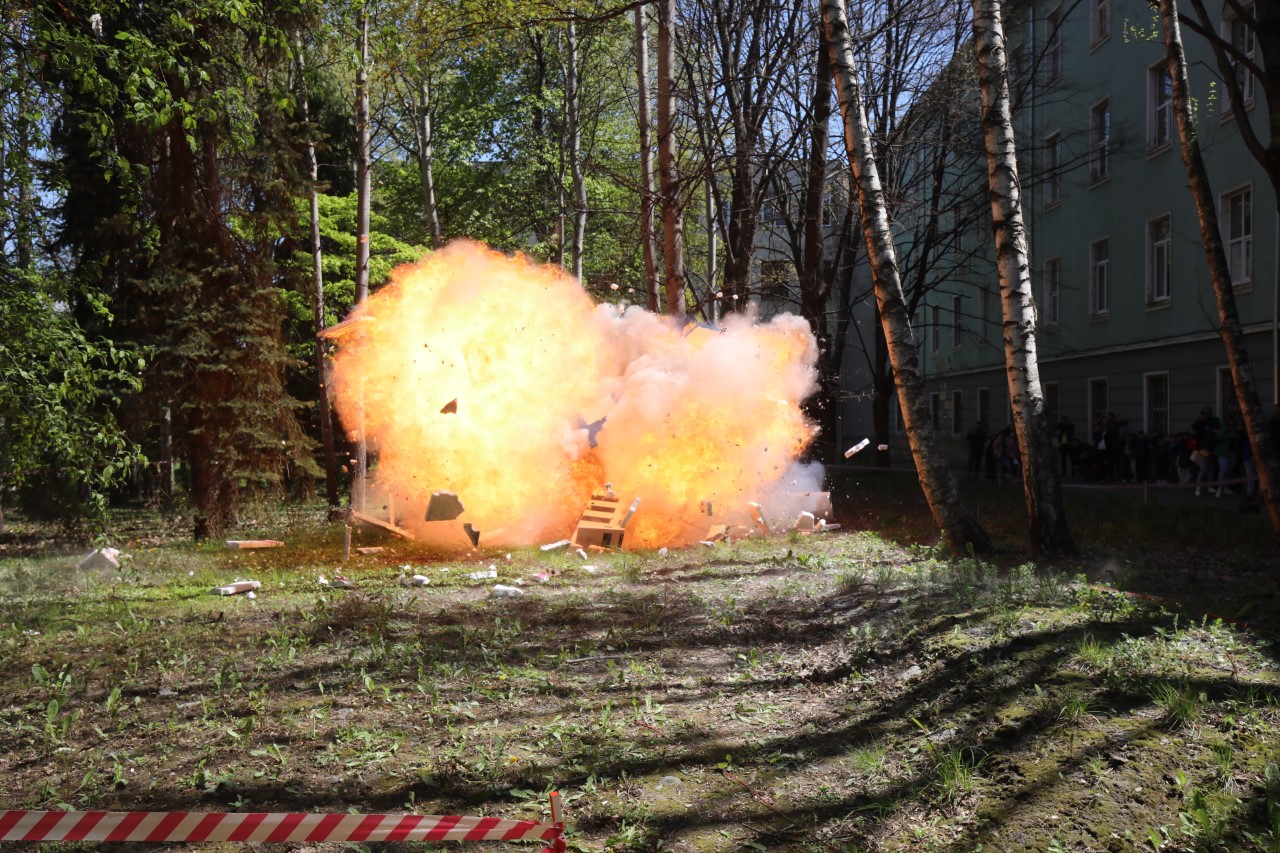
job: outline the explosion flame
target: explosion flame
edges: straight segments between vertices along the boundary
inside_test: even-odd
[[[483,532],[485,544],[529,544],[570,533],[588,498],[608,481],[621,499],[643,498],[626,531],[630,547],[654,547],[694,542],[706,533],[708,519],[699,506],[741,508],[777,485],[816,432],[799,405],[815,388],[817,347],[806,321],[788,313],[763,324],[744,314],[729,317],[720,331],[697,326],[678,329],[668,319],[634,306],[596,305],[577,280],[559,268],[503,255],[472,241],[456,241],[420,262],[394,270],[391,282],[352,311],[361,333],[344,338],[333,364],[330,387],[344,426],[354,437],[362,419],[371,454],[377,452],[376,487],[391,495],[409,521],[399,523],[421,538],[461,548],[468,544],[458,529],[463,518]],[[432,491],[455,491],[467,507],[459,522],[419,522]]]

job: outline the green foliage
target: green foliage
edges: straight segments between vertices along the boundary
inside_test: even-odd
[[[142,359],[105,341],[90,339],[64,306],[60,306],[48,288],[49,282],[33,272],[7,268],[0,270],[0,490],[19,487],[36,478],[50,484],[44,495],[53,501],[48,508],[72,515],[84,512],[100,514],[105,507],[105,490],[121,480],[138,454],[116,425],[111,409],[123,394],[137,388]]]

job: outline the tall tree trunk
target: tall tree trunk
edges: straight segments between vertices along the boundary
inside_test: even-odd
[[[724,289],[733,310],[744,311],[750,301],[750,271],[755,248],[755,238],[758,221],[758,210],[756,190],[756,171],[753,153],[745,130],[735,133],[735,142],[740,146],[734,150],[734,168],[731,175],[730,202],[727,230],[725,242]]]
[[[1280,483],[1280,469],[1253,379],[1253,373],[1235,300],[1229,267],[1221,236],[1213,194],[1201,153],[1191,110],[1186,60],[1179,28],[1176,0],[1160,0],[1160,15],[1173,92],[1173,101],[1183,159],[1195,204],[1221,325],[1220,330],[1232,375],[1237,401],[1257,464],[1260,490],[1275,533],[1280,539],[1280,504],[1276,490]]]
[[[822,17],[830,47],[836,90],[844,121],[845,141],[854,175],[877,301],[899,394],[899,399],[922,490],[946,542],[953,550],[987,552],[991,546],[986,533],[961,505],[955,483],[936,444],[936,436],[903,297],[896,256],[883,193],[868,130],[852,49],[852,40],[842,0],[821,0]]]
[[[685,282],[680,185],[676,159],[674,119],[675,79],[675,0],[657,0],[658,18],[658,104],[659,166],[662,196],[664,279],[666,295],[666,313],[683,322],[685,315]]]
[[[321,435],[324,464],[326,501],[332,515],[339,506],[338,483],[331,412],[326,377],[325,343],[318,333],[325,328],[322,256],[318,194],[318,164],[313,140],[308,126],[306,148],[306,161],[309,186],[310,244],[312,259],[311,289],[314,331],[313,367],[318,385],[317,414]],[[309,126],[309,96],[306,80],[306,57],[300,32],[295,33],[299,87],[299,107],[302,121]]]
[[[371,180],[371,146],[368,80],[369,52],[368,0],[361,0],[357,17],[359,59],[356,76],[356,133],[357,233],[355,281],[355,301],[358,306],[367,298],[369,287]],[[363,421],[362,405],[358,418],[355,462],[352,480],[351,506],[358,510],[365,510],[368,454]]]
[[[442,247],[443,242],[434,183],[433,166],[433,122],[432,115],[433,107],[429,74],[422,72],[419,82],[418,120],[416,124],[416,133],[418,137],[418,156],[424,208],[424,219],[431,242],[432,249],[437,250]]]
[[[171,505],[175,492],[175,473],[173,455],[172,424],[172,411],[170,406],[164,405],[160,413],[160,452],[159,456],[160,494],[162,503],[166,508]]]
[[[817,67],[811,105],[809,150],[804,197],[802,254],[800,266],[800,303],[802,316],[809,322],[819,348],[819,368],[818,391],[805,406],[820,429],[812,450],[819,459],[831,458],[835,448],[838,406],[840,355],[828,330],[827,313],[831,282],[824,269],[825,244],[824,213],[828,177],[827,172],[831,102],[831,77],[830,52],[821,26],[818,33]]]
[[[1019,444],[1030,541],[1035,550],[1068,553],[1076,550],[1068,529],[1057,468],[1057,446],[1051,439],[1037,361],[1036,316],[1022,209],[1008,86],[1006,41],[1001,23],[1001,0],[973,0],[973,28],[983,109],[982,122],[988,169],[988,190],[995,235],[998,273],[1002,297],[1004,345],[1008,386],[1015,432]]]
[[[646,6],[642,5],[635,9],[637,91],[641,180],[641,236],[645,273],[645,290],[648,310],[656,313],[659,309],[659,280],[657,262],[657,251],[653,212],[655,195],[652,156],[650,105],[648,28],[646,18]]]
[[[567,146],[573,193],[573,215],[572,274],[581,281],[583,276],[583,262],[587,213],[587,199],[582,160],[580,119],[581,103],[579,64],[579,43],[575,22],[569,21],[566,30],[567,41],[566,52],[566,92]]]

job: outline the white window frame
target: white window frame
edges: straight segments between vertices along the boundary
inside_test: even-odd
[[[1089,164],[1091,184],[1099,183],[1108,179],[1110,174],[1111,135],[1111,114],[1109,98],[1105,98],[1091,105],[1089,117]]]
[[[1045,139],[1045,179],[1044,202],[1045,209],[1059,205],[1061,201],[1061,187],[1062,183],[1061,168],[1062,135],[1060,131],[1055,131]]]
[[[1042,326],[1046,328],[1057,328],[1061,322],[1061,273],[1062,267],[1060,255],[1045,259],[1042,273],[1043,291],[1042,297],[1044,310],[1042,317]]]
[[[1149,152],[1159,151],[1172,146],[1174,122],[1171,79],[1166,62],[1162,61],[1148,68],[1147,148]]]
[[[1251,286],[1253,267],[1253,235],[1252,182],[1225,191],[1220,198],[1219,215],[1223,246],[1227,259],[1233,286],[1237,289],[1246,289]],[[1242,213],[1242,228],[1239,234],[1233,234],[1232,206],[1236,198],[1243,198]]]
[[[1056,81],[1062,76],[1063,66],[1063,50],[1062,29],[1063,17],[1061,5],[1048,12],[1046,19],[1045,77],[1047,83],[1052,83]]]
[[[1171,410],[1171,386],[1168,370],[1147,372],[1143,372],[1143,415],[1144,431],[1150,436],[1152,432],[1151,414],[1150,383],[1151,379],[1158,377],[1163,377],[1165,381],[1165,430],[1160,435],[1168,435],[1168,430],[1172,427]]]
[[[1172,257],[1172,234],[1170,213],[1147,220],[1145,231],[1146,281],[1146,305],[1151,306],[1169,304],[1171,297]],[[1160,223],[1164,224],[1163,235],[1158,234],[1156,230]]]
[[[1090,14],[1090,42],[1091,48],[1096,48],[1110,39],[1111,32],[1111,0],[1090,0],[1089,4]]]
[[[1244,54],[1252,63],[1257,61],[1257,40],[1255,31],[1227,5],[1224,4],[1223,16],[1220,35],[1224,41]],[[1255,102],[1256,79],[1250,70],[1238,67],[1238,63],[1232,59],[1232,64],[1239,76],[1245,109],[1251,108]],[[1226,115],[1230,115],[1232,111],[1231,94],[1228,86],[1223,100],[1223,110]],[[1245,6],[1251,17],[1257,18],[1255,5],[1251,3]]]
[[[1104,237],[1089,244],[1089,310],[1091,319],[1102,319],[1109,316],[1109,278],[1110,252],[1109,237]],[[1105,248],[1105,257],[1099,257],[1099,248]]]

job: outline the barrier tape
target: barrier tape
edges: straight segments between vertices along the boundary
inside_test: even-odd
[[[0,810],[0,841],[173,842],[344,842],[419,841],[548,841],[541,853],[562,853],[566,849],[559,794],[551,793],[551,822],[466,816],[294,813],[245,813],[60,811]]]

